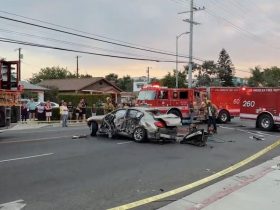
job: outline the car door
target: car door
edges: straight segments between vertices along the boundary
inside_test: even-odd
[[[134,131],[137,126],[138,126],[141,119],[144,114],[141,111],[133,109],[129,109],[127,112],[127,113],[124,125],[124,131],[129,135],[133,134]]]
[[[115,129],[116,127],[117,132],[121,132],[123,129],[123,125],[125,121],[125,118],[127,111],[126,109],[119,109],[121,110],[117,110],[114,114],[115,115],[114,119],[113,123],[114,121]]]

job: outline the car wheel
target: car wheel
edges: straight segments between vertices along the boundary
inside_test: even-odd
[[[96,136],[96,134],[98,130],[98,126],[97,122],[93,121],[91,123],[91,136]]]
[[[267,114],[264,114],[260,116],[257,123],[259,128],[261,128],[263,130],[268,131],[272,130],[272,129],[274,125],[274,124],[273,120],[271,116]]]
[[[173,114],[181,118],[182,118],[182,116],[181,112],[175,109],[173,109],[169,111],[168,114]]]
[[[227,111],[224,110],[220,111],[220,112],[218,116],[218,118],[219,122],[223,123],[227,123],[230,119],[229,113]]]
[[[134,130],[133,137],[135,142],[140,142],[138,143],[143,142],[144,142],[146,138],[146,130],[142,127],[138,127]]]

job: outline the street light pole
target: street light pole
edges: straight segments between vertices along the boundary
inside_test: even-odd
[[[192,68],[193,62],[192,64],[193,44],[193,0],[191,0],[190,3],[190,29],[189,46],[189,61],[188,78],[188,87],[191,88],[192,86]]]
[[[182,35],[187,34],[190,32],[185,32],[177,36],[176,37],[176,88],[178,88],[178,40]]]

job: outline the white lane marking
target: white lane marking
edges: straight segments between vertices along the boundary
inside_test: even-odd
[[[62,138],[71,138],[71,136],[60,136],[58,137],[52,137],[40,138],[36,139],[22,140],[11,141],[1,142],[0,143],[1,144],[17,143],[32,142],[41,141],[48,140],[52,140]]]
[[[0,204],[0,209],[3,210],[20,210],[22,209],[27,205],[23,202],[25,201],[21,199],[19,200],[18,200],[11,202]]]
[[[280,137],[280,135],[275,135],[262,132],[258,131],[254,132],[248,131],[250,130],[245,130],[241,129],[228,127],[224,126],[218,126],[221,128],[232,130],[234,130],[244,132],[250,134],[256,135],[257,136],[261,136],[261,137],[265,135],[268,136],[276,137]]]
[[[48,132],[65,132],[65,130],[59,129],[43,130],[35,131],[25,132],[21,132],[19,131],[24,131],[24,129],[20,130],[12,130],[8,129],[4,131],[8,132],[12,132],[10,131],[14,132],[17,131],[19,133],[24,134],[33,133]],[[90,129],[86,126],[83,126],[79,127],[67,127],[70,128],[69,131],[73,130],[88,129],[86,130]],[[62,127],[57,127],[60,128]],[[37,129],[39,128],[34,128]]]
[[[132,141],[125,141],[127,142],[122,142],[116,143],[120,145],[122,144],[126,144],[134,142]]]
[[[55,154],[53,153],[46,153],[44,154],[36,155],[24,157],[10,159],[4,160],[0,160],[0,163],[5,162],[13,161],[18,160],[28,159],[33,158],[47,156]]]

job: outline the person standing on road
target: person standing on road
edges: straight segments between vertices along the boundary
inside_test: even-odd
[[[28,114],[28,110],[27,105],[26,103],[22,103],[21,110],[21,117],[22,123],[25,122],[26,123],[27,118]]]
[[[68,112],[68,116],[69,120],[72,120],[73,116],[73,112],[74,108],[72,104],[72,102],[70,102],[67,104]]]
[[[81,106],[82,114],[82,119],[84,123],[86,120],[86,109],[87,105],[84,98],[82,98],[80,102]]]
[[[115,108],[110,97],[107,97],[106,100],[106,102],[104,106],[104,110],[105,114],[107,114],[113,111],[114,111]]]
[[[46,121],[49,122],[51,121],[52,111],[52,107],[50,101],[48,100],[45,106],[46,117]]]
[[[31,98],[27,105],[28,110],[30,114],[29,119],[35,120],[36,105],[36,103],[35,103],[33,98]]]
[[[217,113],[217,109],[215,105],[211,103],[211,101],[209,100],[207,101],[206,110],[208,122],[208,133],[210,133],[210,128],[213,124],[213,133],[217,133],[216,118]]]
[[[68,124],[68,109],[66,101],[65,103],[64,101],[61,107],[62,119],[62,127],[68,127],[67,122]]]
[[[43,101],[42,103],[41,101],[37,107],[37,115],[38,121],[40,121],[44,120],[44,116],[45,118],[44,114],[45,108]]]

